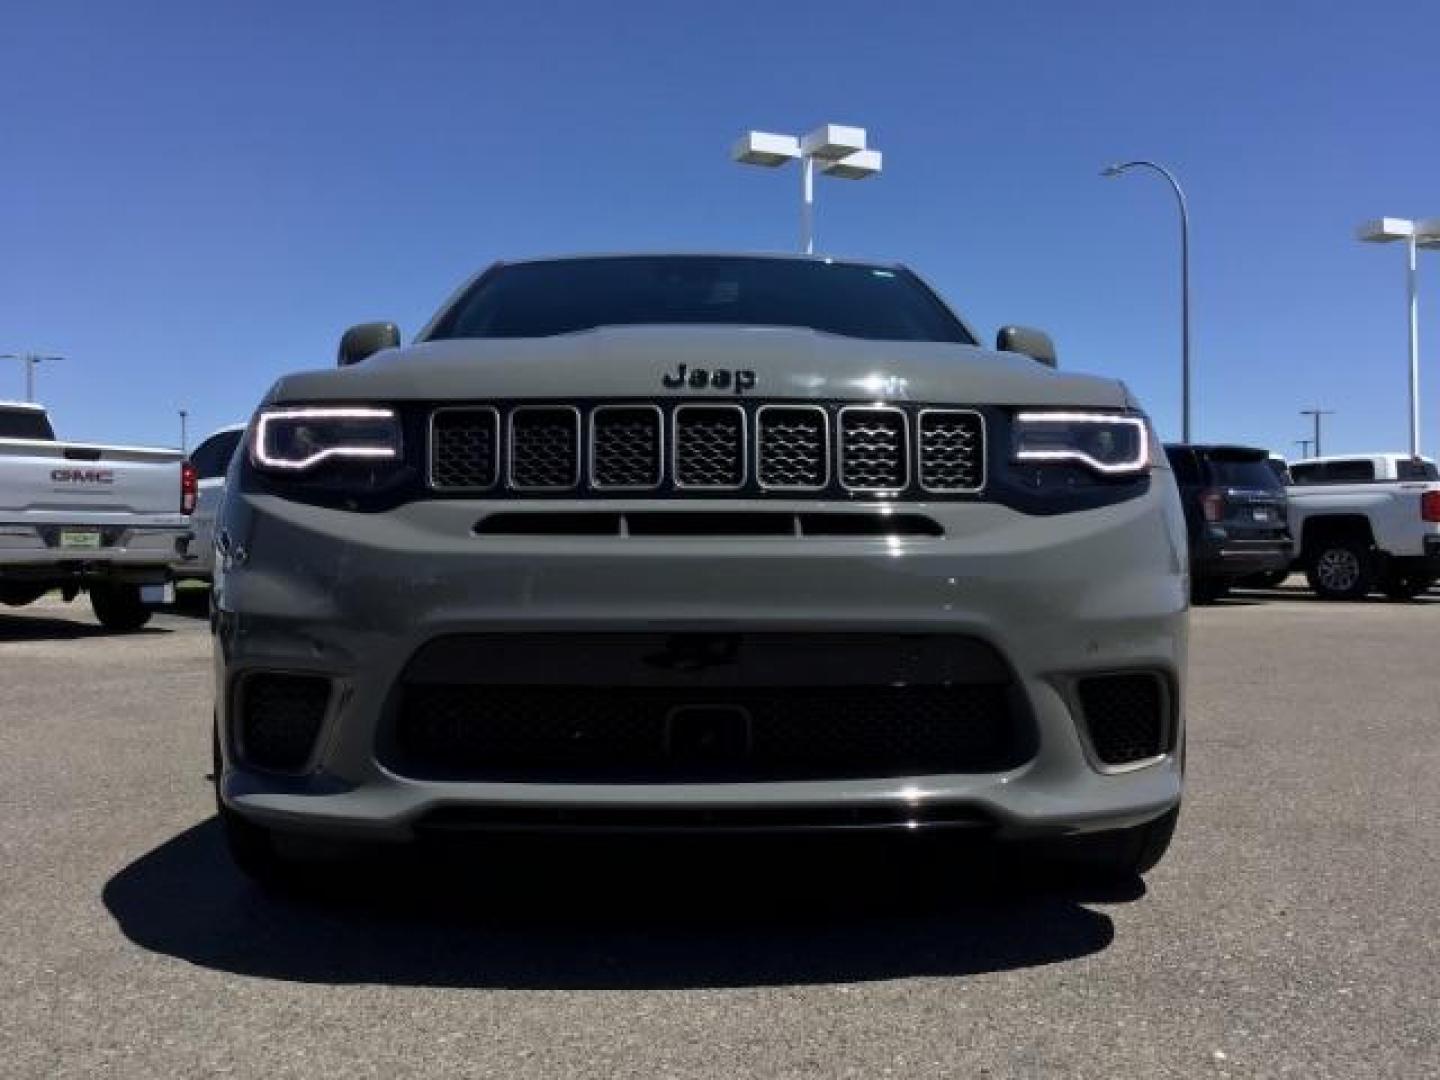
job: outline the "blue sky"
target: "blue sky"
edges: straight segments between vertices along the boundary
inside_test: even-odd
[[[1196,436],[1257,443],[1294,455],[1306,406],[1332,407],[1327,450],[1403,449],[1407,420],[1403,251],[1355,243],[1355,224],[1374,215],[1440,216],[1440,142],[1433,137],[1440,69],[1405,48],[1440,35],[1435,3],[775,3],[136,3],[4,5],[5,91],[0,126],[0,353],[34,348],[68,357],[40,370],[40,389],[64,437],[176,443],[179,406],[190,409],[193,433],[244,418],[278,373],[332,363],[337,336],[351,322],[390,317],[412,334],[461,279],[495,258],[586,249],[789,249],[796,235],[797,175],[730,165],[727,147],[747,127],[796,132],[826,120],[867,126],[887,168],[876,181],[820,183],[817,234],[822,251],[907,261],[989,336],[1005,321],[1042,326],[1056,337],[1063,367],[1120,376],[1134,388],[1169,438],[1179,429],[1177,246],[1173,198],[1155,176],[1097,177],[1105,162],[1143,156],[1169,163],[1187,185],[1193,216]],[[1422,400],[1427,452],[1440,451],[1440,255],[1422,255]],[[0,361],[0,398],[21,396],[20,365]]]

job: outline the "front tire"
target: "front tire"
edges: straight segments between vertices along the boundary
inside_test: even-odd
[[[1099,884],[1122,884],[1130,882],[1152,870],[1163,858],[1172,842],[1180,810],[1179,804],[1154,820],[1137,826],[1040,842],[1030,853],[1038,856],[1041,869],[1064,878]]]
[[[223,763],[219,748],[218,731],[212,731],[213,778],[217,813],[230,857],[243,874],[268,892],[281,893],[293,891],[298,884],[297,867],[286,861],[277,849],[272,831],[250,821],[225,805],[220,793],[223,771]]]
[[[1352,601],[1363,599],[1370,594],[1376,584],[1376,569],[1374,556],[1369,543],[1358,539],[1335,539],[1319,544],[1306,564],[1306,577],[1312,590],[1323,599]]]
[[[144,626],[151,617],[151,610],[141,601],[141,586],[130,584],[103,583],[94,585],[89,589],[92,608],[97,619],[106,629],[115,632],[132,632]]]

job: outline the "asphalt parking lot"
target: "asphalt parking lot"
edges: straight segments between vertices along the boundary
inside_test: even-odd
[[[166,613],[136,636],[104,636],[83,603],[0,612],[0,1072],[8,1077],[212,1075],[795,1076],[1170,1076],[1419,1077],[1440,1073],[1440,599],[1334,606],[1291,591],[1241,596],[1194,613],[1189,793],[1175,848],[1145,885],[1108,894],[1011,888],[963,862],[941,874],[900,849],[680,853],[584,852],[569,859],[508,855],[472,874],[479,852],[453,856],[404,881],[372,881],[320,900],[272,901],[238,876],[222,851],[209,790],[209,642],[204,618]]]

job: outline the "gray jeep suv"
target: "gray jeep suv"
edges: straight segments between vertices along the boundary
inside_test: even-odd
[[[341,340],[340,367],[282,377],[254,416],[228,479],[214,595],[217,789],[221,817],[237,861],[270,881],[294,869],[295,835],[332,840],[410,840],[458,832],[736,832],[967,829],[1126,877],[1150,869],[1167,848],[1181,801],[1187,605],[1185,521],[1166,459],[1137,404],[1120,382],[1059,372],[1044,334],[1009,326],[993,352],[906,267],[812,257],[627,255],[499,263],[464,286],[406,348],[390,323],[357,326]]]

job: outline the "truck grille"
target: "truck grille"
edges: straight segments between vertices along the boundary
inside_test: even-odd
[[[1005,685],[878,687],[793,686],[732,688],[488,686],[442,685],[406,686],[394,735],[402,769],[409,774],[442,778],[564,782],[748,781],[877,777],[999,771],[1016,764],[1014,730]]]
[[[865,499],[906,495],[927,498],[972,498],[984,492],[987,476],[986,426],[978,409],[832,403],[746,402],[641,403],[465,405],[436,407],[430,414],[428,478],[432,491],[457,495],[482,491],[538,497],[604,497],[646,492],[683,497],[795,497]]]

